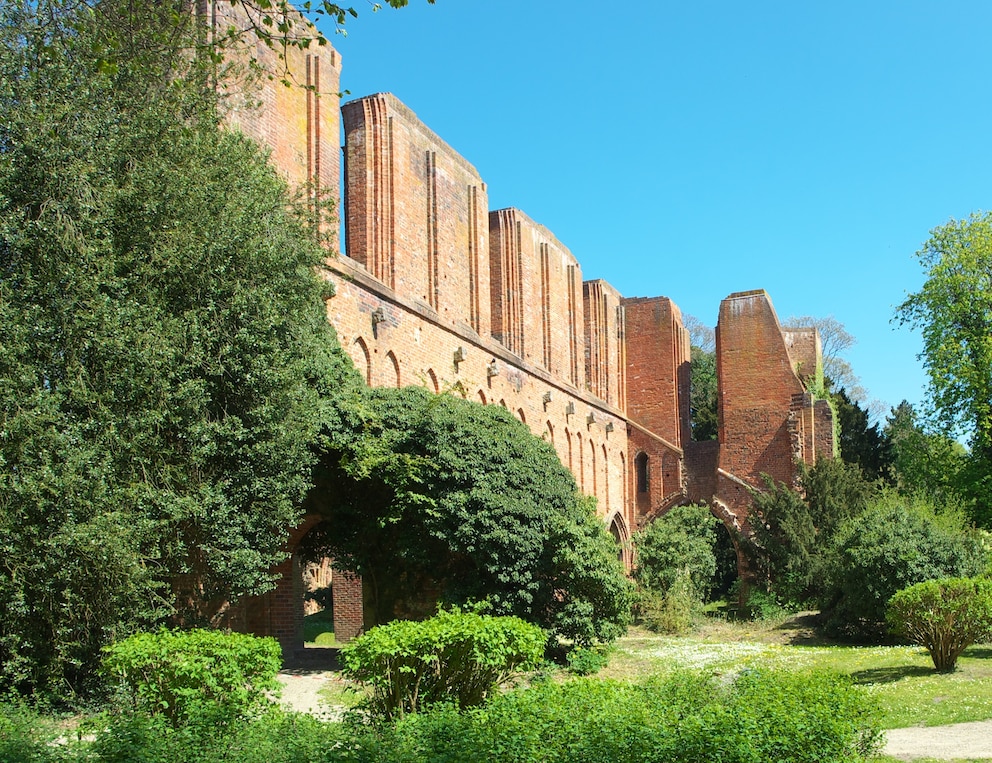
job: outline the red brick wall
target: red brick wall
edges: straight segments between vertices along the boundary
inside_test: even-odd
[[[343,108],[346,166],[345,215],[348,255],[386,286],[433,309],[448,322],[464,325],[483,336],[490,335],[490,313],[488,199],[485,185],[474,168],[416,118],[414,113],[390,94],[378,94],[347,103]]]
[[[783,335],[789,355],[792,361],[793,367],[800,379],[805,383],[809,380],[822,382],[822,373],[821,362],[822,352],[819,332],[814,328],[804,328],[784,331]]]
[[[238,81],[237,66],[242,70],[252,57],[264,72],[258,86],[246,92],[236,87],[231,88],[225,117],[228,124],[269,149],[272,163],[286,178],[292,189],[303,189],[309,182],[318,193],[337,201],[340,189],[340,55],[330,46],[312,46],[308,49],[266,45],[251,32],[245,32],[243,45],[231,49],[230,59],[236,68],[231,77]],[[223,35],[229,27],[247,29],[244,5],[208,0],[205,9],[218,33]],[[296,14],[295,21],[301,34],[305,34],[306,21]],[[255,13],[256,25],[261,24],[260,14]],[[284,77],[291,83],[288,87],[281,82]]]
[[[626,356],[625,319],[621,294],[605,281],[598,279],[583,283],[585,332],[585,364],[586,386],[595,396],[626,410]]]
[[[448,323],[426,306],[384,287],[348,257],[330,263],[336,295],[328,301],[328,319],[336,327],[340,343],[374,386],[420,385],[436,391],[450,391],[483,404],[502,404],[528,425],[532,432],[552,443],[562,462],[572,470],[583,491],[598,498],[601,515],[624,508],[627,467],[626,420],[621,411],[542,368],[514,355],[495,339],[481,337],[461,325]]]
[[[629,479],[631,526],[640,528],[672,506],[685,502],[686,494],[686,480],[683,451],[650,431],[632,423],[629,428],[628,457],[631,465]]]
[[[794,396],[804,394],[804,387],[794,371],[777,318],[768,295],[763,290],[733,294],[722,302],[716,331],[721,455],[720,466],[726,471],[756,486],[760,485],[759,475],[764,472],[781,481],[789,481],[794,473],[793,448],[789,430],[789,420]]]
[[[689,412],[690,352],[688,331],[683,327],[679,308],[669,299],[664,297],[623,299],[623,304],[626,321],[626,362],[627,412],[631,419],[680,448],[691,438]]]
[[[745,527],[750,485],[759,486],[761,471],[785,482],[794,479],[796,456],[808,461],[833,449],[830,410],[809,400],[795,369],[816,369],[820,349],[815,331],[782,332],[765,292],[735,293],[722,303],[717,333],[720,444],[692,444],[689,425],[690,342],[677,307],[667,298],[624,299],[605,281],[582,282],[581,265],[551,232],[514,208],[489,213],[487,187],[474,168],[391,94],[376,94],[344,105],[345,161],[344,204],[347,255],[329,261],[337,295],[328,301],[328,316],[342,344],[372,386],[422,385],[437,392],[450,391],[480,403],[504,405],[553,446],[584,492],[597,497],[600,513],[619,538],[688,497],[707,501],[724,520]],[[287,60],[294,77],[317,88],[286,88],[277,81],[263,83],[258,111],[235,105],[228,121],[273,149],[272,161],[296,185],[316,177],[322,189],[337,189],[340,170],[337,150],[340,59],[329,46],[314,53],[290,49]],[[290,649],[297,643],[302,609],[301,583],[287,561],[278,589],[240,619],[249,627],[275,635]],[[338,572],[335,583],[336,629],[341,640],[361,630],[362,581]],[[640,492],[636,462],[646,456],[650,479]],[[263,46],[255,52],[271,66],[273,53]],[[222,18],[229,8],[220,2],[215,8]]]
[[[582,283],[581,268],[569,250],[557,240],[551,232],[519,210],[510,208],[491,212],[489,216],[492,323],[492,336],[518,357],[581,389],[584,385]]]
[[[782,332],[768,295],[763,290],[733,294],[722,302],[717,329],[717,357],[720,449],[719,464],[722,476],[719,483],[717,499],[730,508],[743,524],[751,503],[744,485],[762,488],[761,474],[766,474],[781,483],[796,484],[798,462],[814,463],[818,455],[831,456],[833,439],[831,415],[825,403],[816,404],[795,371],[797,366],[807,369],[819,367],[819,341],[815,331]]]
[[[333,585],[334,607],[333,615],[334,623],[335,640],[342,643],[347,642],[359,635],[364,630],[364,616],[363,583],[361,578],[348,572],[333,570]]]

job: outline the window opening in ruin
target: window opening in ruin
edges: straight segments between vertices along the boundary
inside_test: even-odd
[[[597,464],[595,444],[590,440],[589,444],[590,448],[591,463],[592,495],[598,498],[597,481]]]
[[[372,386],[372,366],[370,354],[367,346],[364,340],[360,337],[355,340],[355,343],[361,351],[365,369],[365,380],[367,385]],[[356,359],[356,365],[360,366],[363,364]]]
[[[635,458],[636,486],[638,493],[647,493],[649,489],[649,459],[646,453],[640,451]]]
[[[627,545],[627,532],[620,514],[614,516],[610,526],[609,530],[617,545],[617,559],[626,565],[627,561],[626,555],[628,550]]]
[[[608,451],[605,445],[601,445],[602,451],[604,478],[604,495],[603,506],[606,512],[609,512],[611,507],[609,474],[610,472]]]
[[[717,564],[712,586],[709,596],[711,601],[719,600],[727,598],[739,577],[738,564],[738,554],[731,531],[721,520],[716,530],[716,541],[713,549]]]

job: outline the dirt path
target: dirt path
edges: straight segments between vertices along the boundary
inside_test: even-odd
[[[922,758],[930,758],[947,760],[992,758],[992,720],[933,727],[913,727],[888,731],[884,753],[901,760],[910,761]],[[284,706],[296,711],[309,713],[324,720],[334,720],[340,717],[340,708],[327,705],[318,694],[336,675],[331,671],[319,669],[297,669],[282,672],[277,676],[283,687],[280,701]]]

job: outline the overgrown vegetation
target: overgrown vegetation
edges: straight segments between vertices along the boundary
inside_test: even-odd
[[[935,513],[929,505],[890,495],[841,526],[831,546],[822,601],[828,629],[836,634],[857,639],[878,640],[886,634],[885,615],[887,603],[896,592],[916,583],[939,578],[973,576],[983,571],[986,561],[978,539],[967,531],[960,515]]]
[[[120,717],[96,732],[96,741],[54,749],[29,733],[25,723],[9,724],[10,709],[0,710],[0,728],[14,730],[0,744],[33,755],[36,760],[113,762],[175,760],[191,761],[238,760],[247,763],[366,761],[411,763],[483,759],[497,763],[613,761],[635,763],[648,760],[683,761],[717,760],[745,763],[768,760],[813,761],[820,763],[863,760],[878,746],[879,736],[869,697],[839,676],[825,673],[749,670],[725,681],[697,671],[677,671],[633,684],[595,679],[574,679],[563,684],[551,682],[495,695],[486,703],[461,713],[451,706],[406,716],[398,722],[380,726],[346,723],[322,723],[308,717],[271,710],[240,724],[175,728],[144,714]]]
[[[893,594],[910,585],[934,578],[978,575],[988,562],[979,537],[969,529],[962,514],[947,507],[938,512],[928,501],[912,494],[906,495],[864,478],[859,468],[837,460],[822,460],[802,473],[803,496],[783,485],[769,483],[766,491],[755,494],[754,557],[766,590],[789,608],[813,607],[822,610],[828,629],[836,636],[873,641],[885,638],[884,608]]]
[[[97,4],[45,0],[0,3],[0,464],[0,688],[64,697],[91,690],[101,645],[165,620],[184,625],[215,623],[232,601],[270,588],[269,567],[282,558],[281,545],[299,517],[319,432],[332,424],[331,395],[351,383],[351,372],[325,319],[326,284],[317,275],[325,253],[315,243],[309,221],[293,212],[285,185],[257,146],[218,125],[214,57],[189,55],[198,40],[192,15],[175,14],[171,5],[109,1]]]
[[[561,463],[551,445],[532,435],[528,428],[500,406],[484,406],[450,395],[433,395],[422,388],[371,389],[362,399],[360,423],[328,446],[313,506],[329,519],[320,527],[325,533],[326,553],[346,568],[357,571],[372,585],[376,618],[381,624],[401,615],[427,616],[439,601],[454,604],[486,600],[496,615],[513,615],[542,626],[553,635],[583,645],[612,640],[622,634],[629,618],[630,590],[614,541],[594,512],[594,502],[580,494],[571,473]]]
[[[712,586],[717,569],[717,563],[714,551],[718,521],[706,507],[686,505],[672,508],[635,535],[633,540],[637,553],[633,574],[638,586],[635,610],[638,617],[647,627],[666,633],[682,633],[688,630],[694,617],[700,613],[704,599]]]
[[[754,544],[750,549],[753,563],[761,581],[787,607],[798,608],[818,602],[822,595],[826,569],[829,564],[831,540],[844,522],[862,513],[880,494],[878,485],[865,480],[859,468],[837,459],[821,459],[816,465],[801,469],[801,491],[766,479],[765,490],[753,492],[753,518],[751,523]]]

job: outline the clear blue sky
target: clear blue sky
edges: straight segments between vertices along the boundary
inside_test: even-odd
[[[859,341],[846,355],[873,398],[888,406],[924,398],[919,336],[891,322],[894,307],[923,282],[915,254],[933,227],[992,206],[992,3],[976,0],[787,2],[707,0],[607,4],[570,0],[413,0],[409,8],[374,12],[362,4],[345,37],[324,29],[344,59],[342,86],[354,97],[391,91],[477,169],[488,184],[491,208],[517,207],[552,230],[582,263],[584,278],[604,278],[627,296],[669,296],[686,312],[714,326],[721,299],[735,291],[765,288],[782,320],[792,315],[835,316]]]

